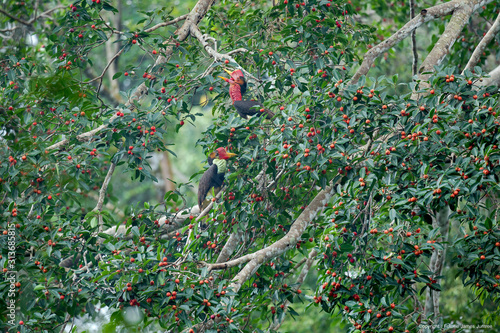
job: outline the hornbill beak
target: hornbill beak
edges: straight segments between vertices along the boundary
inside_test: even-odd
[[[234,153],[232,153],[226,152],[226,156],[228,156],[228,158],[234,157],[238,155]]]
[[[230,84],[235,84],[237,83],[233,80],[229,78],[230,79],[221,76],[217,76]]]
[[[221,76],[218,76],[218,77],[231,84],[236,84],[236,83],[240,84],[240,85],[244,83],[244,76],[243,72],[239,69],[235,70],[232,72],[227,69],[223,68],[223,69],[226,73],[230,75],[230,78],[226,78]]]

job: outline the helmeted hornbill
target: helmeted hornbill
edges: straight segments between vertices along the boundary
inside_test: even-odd
[[[208,163],[210,166],[204,173],[199,183],[198,194],[198,204],[201,211],[202,209],[203,201],[204,201],[208,193],[212,187],[216,188],[222,186],[224,179],[225,173],[227,169],[227,162],[226,160],[237,155],[232,153],[227,152],[224,148],[220,147],[216,151],[211,153],[208,159]]]
[[[230,86],[229,91],[230,96],[236,109],[238,113],[242,118],[247,119],[247,116],[251,116],[257,114],[266,114],[266,119],[271,119],[274,117],[274,113],[264,108],[262,104],[258,101],[242,100],[242,95],[246,92],[247,84],[243,72],[239,69],[232,72],[225,69],[224,70],[230,75],[230,79],[219,76],[219,77],[229,83]]]

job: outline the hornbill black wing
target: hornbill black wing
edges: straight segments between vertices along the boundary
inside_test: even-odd
[[[247,101],[243,100],[241,101],[236,101],[235,100],[234,105],[238,113],[242,118],[247,119],[247,116],[251,116],[257,114],[261,114],[260,109],[264,108],[263,107],[261,103],[257,101]],[[266,109],[261,113],[266,114],[266,119],[271,119],[274,117],[274,113]]]
[[[198,204],[201,210],[203,201],[204,201],[208,193],[212,187],[221,187],[224,180],[224,173],[218,174],[218,168],[216,164],[212,164],[204,173],[199,183],[198,194]]]

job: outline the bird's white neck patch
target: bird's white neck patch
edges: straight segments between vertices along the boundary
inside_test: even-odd
[[[217,165],[218,170],[217,170],[219,174],[221,173],[225,173],[227,169],[227,161],[222,159],[214,159],[213,162],[216,166]]]

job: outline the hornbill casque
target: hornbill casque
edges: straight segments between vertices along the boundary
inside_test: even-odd
[[[200,180],[199,184],[198,193],[198,204],[201,212],[203,208],[203,202],[212,187],[217,188],[222,186],[224,179],[225,173],[227,169],[227,159],[237,155],[236,154],[227,152],[224,147],[220,147],[214,152],[212,152],[208,158],[208,163],[210,166],[204,173]]]
[[[230,96],[236,109],[238,113],[242,118],[247,119],[248,116],[252,116],[256,114],[266,114],[266,119],[271,119],[274,117],[274,113],[264,108],[260,102],[256,101],[246,100],[242,100],[242,95],[246,92],[247,84],[244,75],[242,71],[238,69],[232,72],[231,72],[226,69],[223,69],[230,75],[230,79],[220,76],[218,77],[229,83],[230,86],[229,91]],[[263,112],[260,111],[262,108]]]

